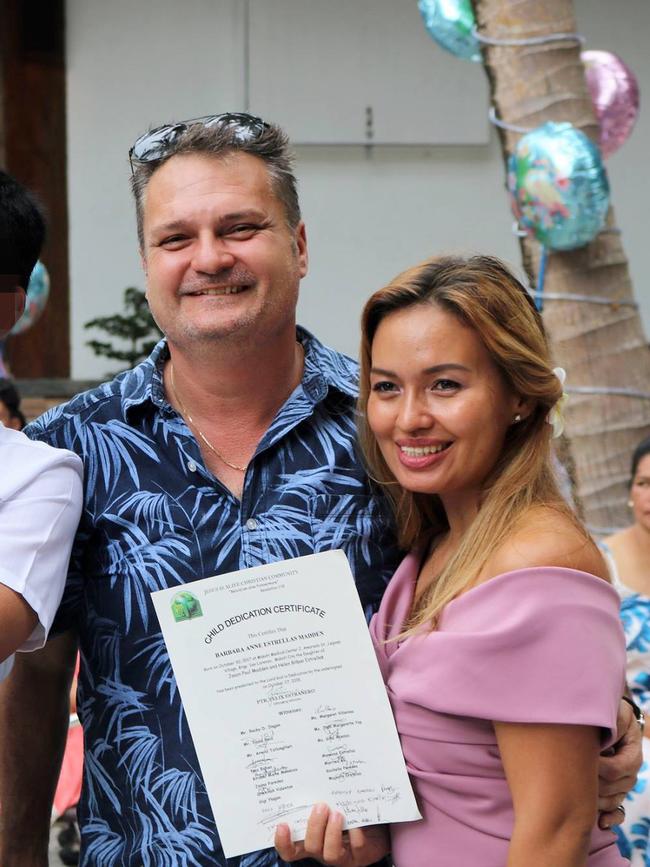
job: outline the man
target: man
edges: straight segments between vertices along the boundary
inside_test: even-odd
[[[11,384],[4,380],[0,394],[0,565],[0,682],[7,676],[11,668],[14,650],[31,650],[43,646],[62,595],[72,541],[80,515],[82,466],[77,456],[28,439],[15,428],[11,420],[18,411],[17,393]],[[42,214],[34,198],[10,176],[0,170],[0,340],[4,338],[22,313],[28,281],[44,239],[45,226]]]
[[[32,436],[74,449],[84,456],[88,482],[84,513],[74,547],[69,578],[57,626],[79,634],[82,661],[78,707],[86,738],[85,784],[79,811],[82,840],[81,865],[226,865],[149,592],[219,573],[334,548],[346,550],[366,612],[374,610],[398,558],[384,504],[372,491],[356,459],[354,421],[357,367],[347,358],[328,349],[294,323],[299,283],[307,269],[307,246],[286,137],[278,128],[248,115],[228,114],[164,127],[140,138],[131,152],[138,230],[149,305],[166,338],[140,367],[46,415],[31,431]],[[43,754],[56,755],[57,746],[43,735],[63,729],[49,709],[55,657],[67,654],[47,650],[49,679],[24,663],[13,674],[4,706],[13,700],[39,711],[39,745],[6,734],[0,746],[7,830],[0,853],[2,867],[45,865],[43,824],[49,805],[33,795],[47,790]],[[282,863],[273,850],[229,860],[230,867],[270,867]],[[29,785],[30,822],[20,804]]]

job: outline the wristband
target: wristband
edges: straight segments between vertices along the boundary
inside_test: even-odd
[[[634,702],[632,698],[626,695],[622,695],[622,700],[629,704],[631,707],[642,734],[643,736],[645,725],[645,716],[641,708]]]

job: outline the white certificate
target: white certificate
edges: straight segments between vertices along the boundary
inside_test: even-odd
[[[294,839],[302,839],[312,804],[323,801],[344,813],[348,827],[420,819],[402,754],[392,714],[348,561],[342,551],[332,551],[208,578],[151,594],[171,660],[225,854],[232,857],[272,846],[276,824],[289,823]]]

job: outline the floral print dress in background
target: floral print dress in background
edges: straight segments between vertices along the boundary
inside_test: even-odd
[[[650,597],[636,592],[621,582],[611,550],[601,542],[601,547],[606,557],[614,586],[621,598],[621,618],[625,632],[627,652],[627,681],[635,701],[642,709],[646,717],[650,717]],[[635,787],[628,794],[625,801],[626,817],[624,823],[616,828],[621,855],[630,859],[632,867],[650,867],[650,739],[643,737],[643,761]]]

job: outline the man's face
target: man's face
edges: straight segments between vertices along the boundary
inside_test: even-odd
[[[147,297],[154,317],[172,345],[180,348],[230,337],[262,339],[275,337],[294,327],[299,284],[307,269],[306,239],[302,222],[294,231],[288,228],[282,203],[274,196],[264,161],[254,156],[237,152],[222,159],[196,154],[174,156],[154,173],[145,192],[143,207],[144,248],[141,253],[147,278]]]

